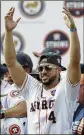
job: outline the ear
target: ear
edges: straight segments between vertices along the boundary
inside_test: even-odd
[[[59,67],[58,68],[59,73],[63,70],[61,69],[63,68]]]

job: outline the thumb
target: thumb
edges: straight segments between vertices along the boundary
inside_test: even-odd
[[[17,24],[19,22],[21,18],[18,18],[16,21]]]

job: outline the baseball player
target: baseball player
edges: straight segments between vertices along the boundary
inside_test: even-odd
[[[19,92],[14,84],[13,85],[9,85],[7,82],[3,81],[2,80],[1,89],[1,103],[3,107],[3,110],[6,109],[10,108],[16,105],[24,99],[23,96],[20,96]],[[27,119],[25,116],[24,118],[14,119],[16,118],[10,119],[3,120],[5,121],[2,123],[6,123],[4,125],[4,127],[8,127],[9,128],[5,128],[5,129],[9,129],[11,126],[16,125],[14,124],[15,122],[18,126],[19,129],[20,127],[20,133],[23,134],[23,133],[26,134],[28,133],[27,128]],[[9,134],[8,130],[6,131],[4,129],[3,127],[3,131],[5,131],[5,134],[7,132]],[[6,84],[8,85],[3,85]]]
[[[15,8],[11,8],[5,18],[5,26],[6,30],[5,39],[5,45],[4,49],[5,55],[5,60],[11,75],[16,85],[19,87],[20,91],[24,93],[27,104],[28,122],[28,133],[31,134],[70,134],[72,133],[71,128],[73,118],[73,114],[76,106],[76,101],[80,84],[79,84],[81,72],[80,74],[80,43],[78,38],[77,29],[75,25],[74,21],[69,11],[65,6],[63,9],[65,24],[69,27],[71,36],[70,39],[71,48],[70,49],[70,60],[66,76],[60,82],[61,62],[61,58],[58,54],[50,52],[46,54],[41,55],[39,60],[38,67],[39,74],[41,81],[42,82],[38,82],[35,78],[27,74],[26,74],[21,66],[16,60],[15,50],[13,45],[12,36],[12,31],[17,25],[20,19],[19,17],[15,22],[13,19],[14,12]],[[5,117],[7,117],[6,112],[5,113]],[[9,55],[9,49],[11,53]]]
[[[2,75],[1,73],[0,76],[1,74],[0,79],[1,84],[0,82],[1,94],[0,96],[1,100],[0,99],[1,104],[0,107],[1,111],[5,110],[14,106],[18,104],[23,101],[24,101],[24,98],[21,96],[16,97],[19,93],[13,89],[16,89],[11,85],[9,84],[5,81],[1,79]],[[10,135],[16,134],[20,135],[21,134],[25,134],[24,126],[19,118],[8,118],[10,119],[5,119],[1,120],[1,134],[12,134]],[[5,73],[6,69],[7,68],[2,65],[0,65],[0,72],[1,72]]]
[[[24,134],[24,130],[23,125],[20,120],[19,118],[8,118],[6,119],[2,119],[1,122],[1,134],[9,134],[13,135],[16,134],[17,135]],[[24,100],[22,96],[20,97],[21,96],[17,97],[12,97],[10,92],[8,95],[1,98],[2,107],[2,111],[9,108],[13,107],[13,106],[18,104]],[[4,104],[3,102],[4,100]]]

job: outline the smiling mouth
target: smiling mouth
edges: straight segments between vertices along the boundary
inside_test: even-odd
[[[45,80],[49,78],[47,76],[43,76],[42,79]]]

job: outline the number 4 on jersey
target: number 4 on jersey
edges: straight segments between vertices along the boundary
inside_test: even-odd
[[[56,118],[54,114],[54,111],[51,111],[51,112],[48,119],[52,121],[52,123],[56,123]]]

